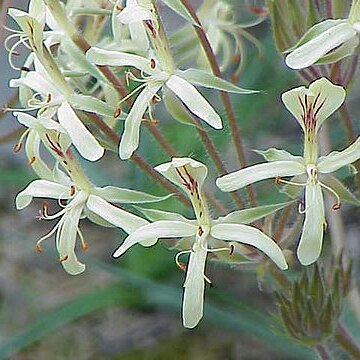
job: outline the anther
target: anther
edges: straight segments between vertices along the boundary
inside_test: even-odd
[[[23,66],[19,69],[21,69],[21,71],[29,72],[32,70],[28,67]]]
[[[278,186],[282,181],[282,180],[280,176],[278,176],[275,178],[275,182]]]
[[[22,142],[18,142],[18,143],[14,145],[13,150],[15,153],[21,152],[20,151],[22,148]]]
[[[150,61],[150,68],[154,70],[156,67],[156,60],[153,58],[151,58]]]
[[[73,185],[71,185],[70,188],[70,196],[73,196],[75,194],[76,190],[75,186]]]
[[[50,92],[47,96],[46,102],[49,103],[51,102],[52,98],[52,96]]]
[[[47,202],[43,202],[41,211],[40,213],[42,217],[45,216],[47,216],[48,212],[48,210],[49,206]]]
[[[199,226],[198,229],[198,235],[201,237],[202,236],[204,232],[201,226]]]
[[[155,104],[161,102],[161,97],[157,94],[155,94],[152,99],[152,103]]]
[[[125,8],[119,5],[116,5],[115,8],[116,10],[121,11]]]
[[[58,259],[59,262],[63,262],[67,260],[68,259],[68,255],[66,255],[63,257]]]
[[[81,247],[83,250],[87,250],[89,248],[89,244],[85,241],[82,241],[81,243]]]
[[[116,108],[114,112],[114,118],[118,118],[121,114],[121,110],[122,111],[120,106],[116,107]]]
[[[339,210],[340,209],[342,204],[340,203],[335,203],[332,207],[333,210]]]
[[[44,251],[40,244],[36,244],[35,248],[36,252],[40,253],[44,253],[42,252]]]
[[[230,244],[229,255],[232,256],[235,250],[235,246],[232,244]]]
[[[28,166],[32,166],[35,162],[36,161],[36,157],[34,156],[33,156],[29,159],[28,164]]]

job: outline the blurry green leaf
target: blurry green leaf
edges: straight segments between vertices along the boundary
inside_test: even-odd
[[[22,332],[5,342],[0,347],[0,358],[5,359],[21,351],[28,346],[37,341],[44,338],[57,329],[69,323],[97,310],[120,303],[125,304],[133,304],[137,302],[138,297],[134,289],[130,290],[117,282],[109,287],[105,287],[78,297],[65,303],[54,309],[50,310],[44,314],[40,315],[37,320]]]

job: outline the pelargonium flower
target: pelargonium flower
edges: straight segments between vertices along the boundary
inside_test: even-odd
[[[112,254],[116,258],[123,254],[132,246],[140,242],[147,241],[155,243],[157,238],[182,238],[187,237],[192,244],[190,248],[177,254],[176,261],[179,267],[186,268],[186,277],[184,285],[183,308],[183,322],[185,327],[191,328],[195,327],[203,316],[203,308],[205,281],[211,282],[205,274],[205,264],[208,253],[223,251],[232,251],[227,245],[220,248],[216,247],[217,239],[237,242],[250,245],[260,250],[268,256],[283,270],[287,269],[287,264],[284,256],[280,248],[273,240],[256,228],[238,222],[252,222],[265,214],[263,209],[259,209],[253,213],[258,215],[250,217],[242,212],[233,212],[226,216],[215,220],[211,219],[203,192],[203,184],[207,174],[207,169],[205,165],[190,158],[173,158],[171,162],[159,165],[155,169],[185,192],[191,200],[196,219],[192,220],[186,218],[179,214],[166,212],[156,211],[156,221],[141,227],[129,235],[121,246]],[[190,254],[187,267],[179,261],[179,257],[185,254]]]
[[[328,19],[314,25],[308,30],[294,47],[287,51],[291,53],[286,57],[285,62],[290,68],[297,69],[305,68],[314,64],[334,63],[346,57],[353,55],[359,44],[360,22],[360,10],[358,1],[354,1],[352,5],[348,19]]]
[[[162,68],[155,58],[148,59],[141,56],[120,52],[105,50],[94,47],[87,52],[87,57],[89,61],[99,65],[122,66],[131,66],[141,70],[143,76],[139,79],[134,76],[128,75],[133,79],[142,83],[135,91],[142,90],[135,101],[125,121],[125,128],[121,140],[119,148],[119,154],[121,159],[128,159],[139,146],[140,127],[144,114],[150,105],[157,96],[158,91],[164,88],[168,89],[180,99],[192,113],[216,129],[222,129],[222,122],[220,117],[214,109],[209,103],[198,91],[194,85],[247,95],[256,91],[242,89],[222,79],[216,77],[206,72],[194,69],[189,69],[185,71],[174,69],[170,66],[166,68]]]
[[[67,272],[72,275],[81,274],[85,269],[85,265],[79,261],[75,253],[76,239],[80,238],[82,248],[86,249],[87,245],[79,228],[79,221],[86,217],[90,220],[102,226],[113,226],[118,227],[129,233],[147,224],[148,221],[116,206],[111,203],[132,204],[138,204],[163,200],[165,197],[159,197],[137,191],[109,186],[100,188],[92,185],[79,170],[73,167],[71,172],[72,178],[67,177],[63,172],[60,176],[54,176],[53,181],[45,180],[35,180],[16,196],[16,207],[20,210],[28,206],[34,198],[46,198],[57,199],[59,205],[62,209],[54,214],[48,214],[48,205],[44,204],[39,219],[46,220],[60,219],[55,226],[49,233],[38,240],[36,248],[42,253],[42,242],[55,234],[56,245],[59,256],[59,260]],[[141,242],[145,246],[152,245],[153,240]],[[68,164],[71,168],[71,158],[67,157]]]
[[[324,203],[322,189],[329,191],[337,199],[333,209],[340,208],[340,193],[347,193],[345,188],[329,174],[343,167],[356,161],[360,158],[360,138],[342,152],[333,152],[325,156],[319,157],[317,135],[322,123],[341,106],[345,98],[345,91],[343,87],[334,85],[324,77],[312,83],[308,88],[303,86],[290,90],[282,95],[282,100],[287,108],[294,116],[304,131],[304,153],[303,157],[293,155],[283,150],[271,149],[260,153],[270,162],[259,164],[245,168],[218,178],[216,184],[223,191],[233,191],[258,181],[270,178],[276,178],[278,183],[288,183],[292,185],[305,188],[305,207],[300,211],[306,215],[301,237],[297,250],[297,255],[302,265],[309,265],[317,260],[321,252],[325,222]],[[294,180],[290,182],[280,179],[285,176],[296,176]]]

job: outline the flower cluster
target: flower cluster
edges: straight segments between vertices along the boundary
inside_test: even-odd
[[[23,142],[29,163],[38,177],[16,196],[16,208],[23,209],[35,198],[56,199],[60,210],[50,215],[48,203],[43,204],[39,218],[43,220],[59,220],[52,230],[38,241],[36,247],[39,252],[43,252],[42,241],[54,235],[60,262],[69,274],[76,275],[84,271],[85,267],[75,253],[77,238],[83,250],[89,247],[79,228],[80,220],[86,218],[99,226],[120,228],[129,234],[112,256],[118,258],[134,245],[153,246],[160,239],[176,239],[177,254],[174,259],[178,267],[186,272],[183,299],[183,325],[188,328],[194,328],[203,316],[205,284],[211,282],[205,271],[206,260],[215,257],[226,263],[237,256],[244,262],[272,266],[272,261],[281,271],[289,268],[283,250],[291,254],[292,245],[284,244],[259,220],[291,205],[295,200],[246,208],[213,216],[209,205],[212,197],[205,191],[205,182],[208,172],[206,165],[187,156],[178,156],[170,149],[171,161],[153,167],[146,163],[141,165],[151,176],[182,197],[195,215],[190,219],[181,214],[142,206],[166,200],[169,196],[156,196],[140,191],[112,186],[98,187],[85,175],[78,157],[93,162],[100,160],[106,151],[116,151],[122,160],[138,159],[136,152],[141,145],[140,136],[141,126],[144,122],[156,133],[154,113],[163,99],[168,116],[180,121],[190,123],[204,135],[208,125],[220,133],[224,122],[215,105],[198,88],[212,89],[227,94],[251,95],[258,91],[244,89],[210,71],[204,52],[197,41],[192,27],[202,31],[214,53],[221,59],[219,69],[228,69],[233,59],[243,55],[242,36],[258,46],[258,41],[243,28],[260,23],[265,15],[246,25],[237,23],[231,6],[223,1],[204,0],[196,16],[181,0],[161,0],[164,4],[181,16],[186,23],[176,36],[168,38],[153,0],[134,0],[101,2],[69,1],[65,4],[57,0],[30,0],[28,12],[10,8],[9,14],[19,27],[7,40],[19,39],[9,50],[9,61],[15,69],[13,57],[20,43],[31,51],[20,71],[19,77],[10,81],[10,87],[18,87],[21,109],[10,109],[25,130],[15,148],[19,151]],[[296,255],[302,265],[308,265],[319,259],[326,222],[323,191],[327,191],[335,197],[334,211],[340,207],[342,200],[353,199],[345,187],[330,174],[360,159],[360,138],[342,151],[319,157],[318,132],[323,122],[341,106],[345,99],[345,89],[325,78],[314,81],[308,88],[302,86],[285,92],[282,96],[283,103],[296,119],[304,132],[304,156],[295,156],[284,150],[272,149],[259,152],[268,162],[246,167],[225,176],[223,170],[215,183],[221,191],[231,192],[261,180],[275,177],[277,184],[285,184],[286,191],[293,198],[299,198],[301,190],[305,188],[305,201],[298,210],[306,216]],[[291,68],[302,68],[318,62],[336,61],[351,54],[358,45],[359,17],[355,9],[347,20],[328,20],[316,25],[306,33],[288,56],[286,62]],[[80,34],[74,24],[79,14],[89,14],[100,17],[89,34]],[[50,159],[41,155],[43,148],[51,155]],[[184,112],[189,117],[190,121],[184,121]],[[190,64],[196,68],[179,68]],[[187,263],[179,260],[188,255]],[[232,107],[227,99],[225,107]],[[166,141],[160,136],[160,144]]]

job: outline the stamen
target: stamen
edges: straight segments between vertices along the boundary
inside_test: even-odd
[[[33,156],[29,159],[28,164],[28,166],[32,166],[35,162],[36,161],[36,157],[34,156]]]
[[[73,185],[71,185],[70,188],[70,194],[71,198],[75,193],[76,191],[76,187]]]
[[[277,184],[281,184],[281,183],[297,186],[303,187],[307,185],[306,183],[301,183],[290,181],[285,180],[278,176],[275,179],[275,183]]]
[[[301,201],[298,206],[298,210],[299,214],[305,214],[306,212],[306,208],[305,206]]]
[[[151,58],[150,61],[150,68],[154,70],[156,69],[156,60],[153,58]]]
[[[35,247],[36,251],[39,253],[43,253],[43,251],[44,251],[42,247],[38,242]]]
[[[23,133],[20,137],[17,143],[17,144],[14,145],[13,150],[15,153],[19,152],[22,148],[22,144],[24,140],[24,139],[30,131],[30,129],[28,129],[23,132]]]
[[[120,106],[116,107],[116,108],[114,112],[114,118],[118,118],[121,114],[121,110],[122,111]]]
[[[318,182],[320,186],[321,186],[327,190],[332,194],[333,194],[336,199],[336,203],[332,205],[332,209],[335,210],[339,210],[341,207],[341,201],[340,197],[335,190],[334,190],[330,187],[319,181]]]
[[[184,250],[186,251],[182,251],[176,254],[175,258],[175,262],[178,267],[183,271],[185,272],[187,268],[187,265],[179,261],[180,256],[184,255],[185,254],[191,253],[193,251],[189,250]]]
[[[68,255],[66,255],[63,257],[58,259],[59,262],[63,262],[67,260],[68,259]]]

